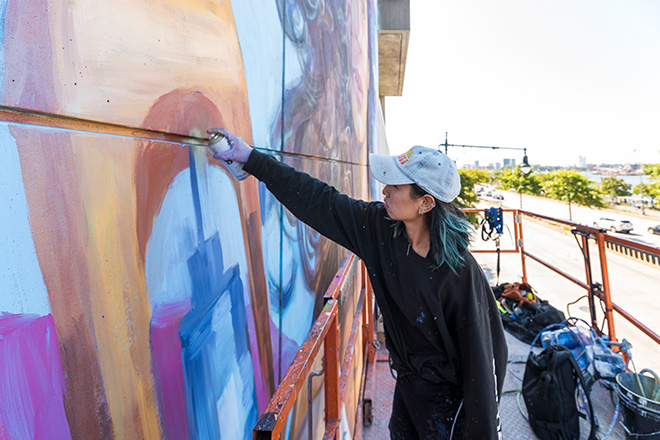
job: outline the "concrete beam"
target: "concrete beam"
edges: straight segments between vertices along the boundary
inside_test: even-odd
[[[379,29],[378,33],[379,55],[379,96],[402,96],[410,28],[410,5],[409,0],[380,0],[379,5]]]

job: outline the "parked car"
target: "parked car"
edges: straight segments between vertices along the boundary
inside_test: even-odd
[[[495,199],[498,200],[504,200],[504,198],[502,194],[500,193],[495,193],[491,196]]]
[[[630,233],[633,229],[633,225],[630,221],[626,220],[616,220],[611,218],[601,217],[599,220],[594,222],[593,225],[594,227],[608,230],[612,232]]]
[[[659,224],[648,228],[648,232],[652,234],[660,235],[660,224]]]

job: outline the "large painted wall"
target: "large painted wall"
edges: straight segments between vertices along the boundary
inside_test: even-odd
[[[251,430],[296,353],[321,308],[321,297],[346,253],[291,216],[253,177],[239,183],[203,148],[138,134],[151,132],[203,137],[209,127],[227,127],[258,147],[358,198],[372,198],[366,165],[368,151],[378,151],[376,0],[160,0],[0,0],[0,389],[0,439],[251,438]],[[305,438],[305,408],[300,404],[290,419],[287,437]],[[94,131],[57,123],[68,118],[85,118]]]

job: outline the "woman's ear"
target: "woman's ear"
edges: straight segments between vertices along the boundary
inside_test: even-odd
[[[422,203],[420,209],[425,213],[431,211],[435,206],[435,200],[431,195],[427,194],[423,196],[423,198]]]

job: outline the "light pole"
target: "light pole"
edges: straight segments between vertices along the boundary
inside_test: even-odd
[[[522,197],[523,183],[523,178],[526,182],[526,177],[522,177],[528,175],[531,171],[531,167],[528,163],[526,154],[523,159],[523,163],[520,167],[520,171],[518,185],[518,189],[520,205],[520,209],[523,209]]]
[[[449,146],[463,148],[493,149],[494,150],[502,149],[513,150],[523,150],[523,155],[522,164],[520,165],[520,169],[522,174],[527,175],[531,172],[531,167],[529,163],[527,154],[526,153],[526,148],[508,147],[486,146],[463,145],[461,144],[448,144],[448,134],[446,131],[445,141],[443,144],[439,144],[438,148],[444,146],[445,150],[445,154],[447,154]],[[522,208],[522,189],[519,181],[518,189],[519,187],[520,205],[521,210]]]
[[[463,145],[461,144],[449,144],[447,139],[448,133],[446,132],[445,142],[438,145],[438,149],[443,146],[445,147],[445,154],[447,154],[449,146],[454,147],[467,148],[490,149],[497,150],[501,149],[514,150],[523,150],[523,158],[521,166],[521,170],[527,175],[531,170],[531,166],[529,165],[528,158],[526,152],[526,148],[510,147],[486,146]]]

